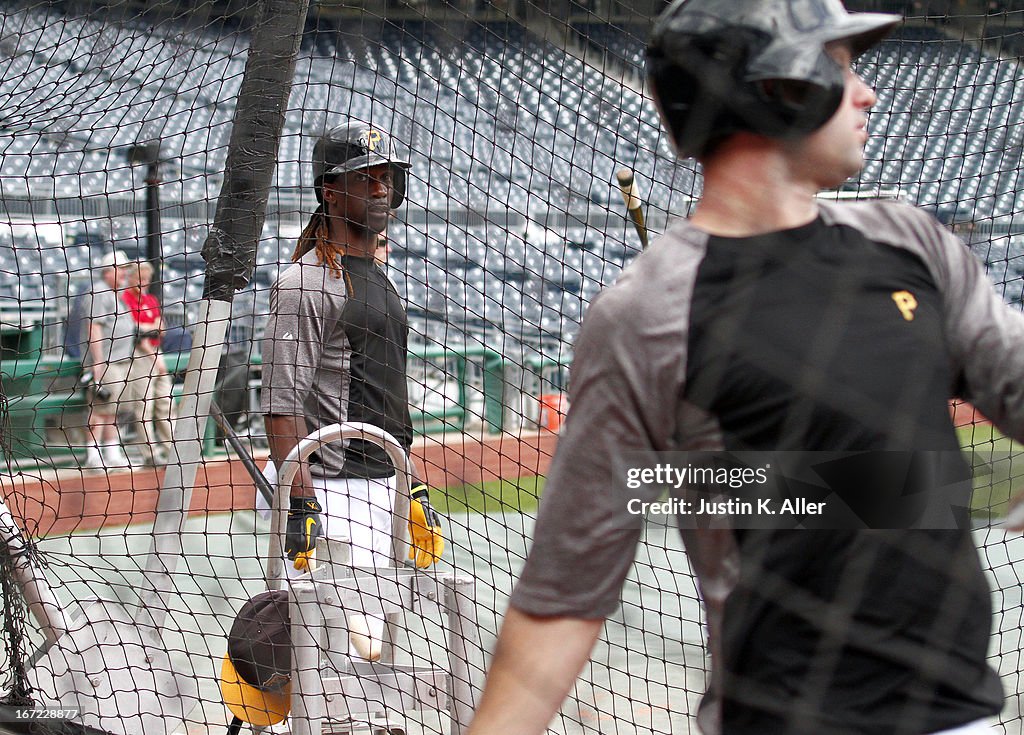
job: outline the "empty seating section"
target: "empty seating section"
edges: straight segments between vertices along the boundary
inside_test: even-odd
[[[971,45],[948,39],[928,29],[913,29],[871,51],[861,64],[866,80],[874,86],[880,99],[868,123],[874,134],[868,144],[868,164],[860,179],[865,184],[899,185],[906,196],[920,204],[933,207],[954,204],[972,211],[975,219],[982,222],[1010,215],[1019,208],[1021,194],[1005,174],[1017,171],[1023,138],[1018,122],[1024,97],[1024,77],[1016,63],[986,56]]]
[[[635,168],[651,213],[685,213],[701,187],[695,165],[675,160],[651,100],[630,91],[628,79],[641,77],[644,40],[635,29],[588,22],[573,28],[586,57],[607,61],[608,74],[513,24],[467,24],[464,36],[425,21],[384,22],[378,42],[323,25],[306,29],[275,174],[272,214],[258,248],[251,300],[258,315],[266,312],[269,286],[290,260],[295,235],[313,206],[308,164],[316,134],[347,115],[390,127],[412,150],[404,226],[392,226],[389,273],[414,315],[447,321],[453,330],[494,329],[535,341],[570,342],[587,304],[637,253],[636,235],[626,223],[613,177],[617,167]],[[165,164],[164,202],[208,202],[219,194],[235,100],[243,76],[247,36],[227,28],[200,33],[168,21],[149,27],[20,9],[2,14],[3,35],[18,45],[0,79],[0,95],[9,134],[0,141],[3,192],[36,192],[48,184],[57,198],[106,197],[128,201],[128,237],[138,237],[144,168],[131,165],[123,151],[133,143],[159,139]],[[1017,63],[997,59],[930,29],[908,28],[864,57],[860,69],[878,93],[862,186],[898,186],[906,197],[925,206],[967,208],[978,222],[1000,223],[1022,207],[1018,170],[1023,144],[1024,80]],[[0,240],[0,324],[40,317],[50,294],[61,293],[88,276],[90,250],[87,244],[48,249]],[[208,222],[164,215],[163,295],[170,311],[189,315],[202,293],[204,263],[199,255]],[[1024,254],[1021,238],[1007,235],[971,245],[988,264],[1008,300],[1020,301]],[[540,240],[518,224],[504,228],[492,223],[506,216],[509,222],[548,223]],[[608,220],[598,227],[573,224]]]
[[[1008,303],[1021,304],[1024,297],[1024,235],[1008,235],[1004,236],[980,237],[971,236],[971,248],[975,255],[985,263],[990,279],[995,282],[997,290]]]

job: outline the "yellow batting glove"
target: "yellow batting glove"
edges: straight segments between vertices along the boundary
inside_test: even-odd
[[[311,550],[306,552],[299,552],[296,556],[293,563],[294,568],[300,572],[304,572],[312,569],[313,564],[315,561],[315,550]]]
[[[412,541],[408,557],[415,560],[417,568],[426,568],[440,560],[444,550],[444,539],[439,515],[430,504],[428,487],[423,483],[415,479],[412,483],[409,530]]]

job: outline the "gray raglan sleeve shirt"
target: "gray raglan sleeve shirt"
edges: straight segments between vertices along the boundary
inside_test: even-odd
[[[270,309],[262,345],[262,377],[261,410],[266,415],[304,415],[312,430],[319,427],[318,415],[325,412],[319,403],[330,398],[336,403],[342,390],[340,383],[331,377],[345,369],[345,364],[337,364],[337,356],[329,355],[328,340],[333,338],[333,324],[344,305],[344,286],[341,279],[328,279],[325,268],[312,265],[304,259],[283,272],[271,290]],[[333,397],[318,395],[326,391],[333,391]],[[332,415],[331,421],[341,419]]]
[[[940,229],[944,239],[938,253],[931,261],[935,266],[934,275],[940,282],[940,288],[946,296],[947,310],[946,314],[953,359],[959,368],[961,377],[960,393],[1005,433],[1018,440],[1024,440],[1024,314],[1006,305],[989,280],[982,265],[959,240],[928,217],[927,224]]]
[[[511,599],[512,606],[534,615],[604,618],[618,606],[622,584],[633,562],[644,517],[629,512],[629,500],[641,491],[627,491],[624,474],[631,452],[674,449],[687,408],[679,401],[685,375],[689,298],[699,256],[698,249],[663,240],[641,255],[615,286],[604,291],[590,306],[576,342],[570,382],[570,412],[559,439],[558,449],[550,468],[529,558]]]
[[[976,407],[1003,432],[1016,439],[1024,441],[1024,314],[1008,306],[994,288],[981,263],[960,240],[925,211],[900,203],[861,203],[844,205],[826,204],[822,207],[826,220],[859,228],[876,240],[908,250],[921,258],[930,271],[943,297],[945,328],[954,371],[960,377],[955,392]]]

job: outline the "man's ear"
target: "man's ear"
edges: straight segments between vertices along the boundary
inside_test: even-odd
[[[325,182],[323,189],[323,194],[324,200],[333,203],[337,203],[342,190],[344,177],[338,177],[329,182]]]

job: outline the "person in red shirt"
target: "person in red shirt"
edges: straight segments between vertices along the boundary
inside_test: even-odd
[[[166,464],[170,456],[171,438],[172,381],[160,351],[160,343],[163,325],[159,301],[148,290],[152,280],[153,268],[149,262],[130,263],[126,268],[125,285],[121,298],[129,308],[138,327],[138,336],[129,373],[128,394],[134,419],[146,440],[142,451],[146,464],[157,465]]]

